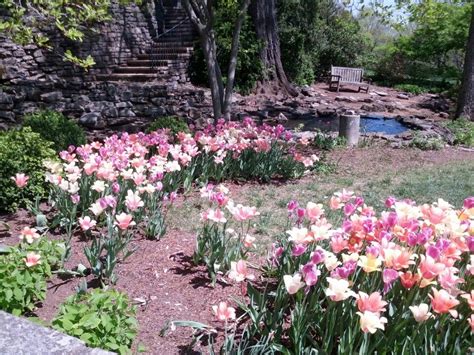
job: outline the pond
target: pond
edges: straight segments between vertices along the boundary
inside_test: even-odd
[[[380,116],[362,116],[360,124],[360,133],[381,133],[389,135],[394,135],[402,133],[410,129],[394,118],[388,118]],[[295,120],[290,120],[283,125],[289,129],[294,129],[298,128],[304,131],[314,131],[319,130],[325,132],[338,132],[339,128],[339,119],[336,117],[317,117],[309,115],[303,118]]]

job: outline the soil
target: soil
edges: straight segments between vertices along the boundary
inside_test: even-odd
[[[211,310],[211,306],[234,297],[243,297],[240,286],[219,281],[213,289],[204,267],[193,266],[191,259],[195,241],[194,235],[185,231],[183,226],[171,226],[164,238],[159,241],[150,241],[139,237],[132,242],[139,248],[131,257],[117,267],[118,282],[116,287],[126,292],[137,306],[137,316],[139,324],[139,332],[135,346],[142,343],[149,354],[194,354],[188,346],[192,340],[193,331],[189,328],[178,328],[164,337],[160,337],[160,332],[169,320],[191,320],[201,322],[217,328],[222,336],[222,324],[216,321]],[[342,174],[360,174],[365,172],[369,161],[372,175],[379,171],[406,169],[430,165],[442,165],[456,161],[474,160],[474,153],[453,148],[448,148],[441,151],[421,151],[413,149],[399,150],[381,146],[374,148],[337,150],[330,153],[330,158],[337,161]],[[68,296],[73,294],[82,279],[78,278],[62,279],[55,275],[49,282],[46,301],[37,310],[37,315],[48,323],[58,311],[58,306]],[[34,225],[34,220],[26,210],[19,210],[13,215],[0,216],[0,244],[12,245],[17,243],[19,231],[26,225]],[[75,238],[73,242],[73,254],[66,267],[74,268],[79,263],[88,265],[81,252],[85,242]],[[207,354],[207,344],[197,344],[195,348]],[[239,185],[229,184],[234,196],[238,196]],[[2,224],[7,224],[10,229],[6,230]],[[90,287],[96,286],[89,282]]]

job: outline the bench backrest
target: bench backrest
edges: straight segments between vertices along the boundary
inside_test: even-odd
[[[331,75],[337,75],[341,76],[340,81],[349,82],[353,82],[355,83],[362,82],[363,76],[363,69],[359,68],[337,67],[331,66]]]

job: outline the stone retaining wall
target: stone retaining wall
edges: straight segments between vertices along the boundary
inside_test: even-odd
[[[111,9],[113,20],[98,26],[98,33],[89,33],[83,43],[68,41],[58,35],[51,35],[51,41],[54,45],[54,52],[39,48],[35,45],[20,46],[0,35],[0,128],[4,129],[12,125],[19,124],[23,114],[46,108],[60,111],[78,119],[87,114],[100,117],[91,124],[90,115],[80,120],[95,128],[102,128],[109,125],[119,125],[138,117],[145,119],[167,114],[185,113],[189,105],[202,100],[202,93],[184,89],[177,92],[168,88],[155,85],[134,83],[130,84],[95,82],[94,75],[100,72],[110,72],[116,66],[145,51],[149,47],[156,32],[156,22],[151,15],[154,11],[154,1],[149,1],[144,5],[121,6],[116,2]],[[66,49],[71,49],[73,53],[81,57],[91,54],[97,63],[89,73],[64,61],[62,55]]]

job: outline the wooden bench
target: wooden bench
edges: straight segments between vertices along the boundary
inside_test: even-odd
[[[363,82],[363,74],[364,70],[360,68],[356,68],[340,67],[331,66],[331,76],[329,86],[330,91],[335,88],[338,93],[341,84],[350,84],[358,86],[358,93],[362,90],[368,93],[369,88],[369,84]]]

